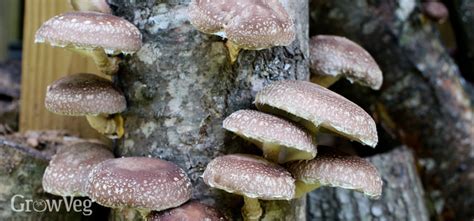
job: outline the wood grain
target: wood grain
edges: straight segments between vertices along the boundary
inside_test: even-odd
[[[83,137],[100,137],[88,124],[84,117],[70,117],[55,115],[44,108],[44,98],[47,85],[65,75],[81,72],[99,73],[92,60],[73,53],[61,48],[54,48],[46,44],[34,44],[34,37],[36,30],[40,27],[43,22],[60,13],[72,10],[67,1],[61,0],[26,0],[25,5],[24,32],[22,74],[22,88],[20,118],[20,131],[54,129],[66,129]]]

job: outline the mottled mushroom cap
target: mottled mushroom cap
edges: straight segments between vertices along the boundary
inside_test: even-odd
[[[47,87],[45,102],[45,107],[51,112],[63,115],[80,116],[86,115],[113,114],[123,112],[126,108],[126,101],[124,96],[120,90],[113,85],[111,81],[93,74],[83,73],[66,76],[54,82]]]
[[[86,184],[88,179],[88,175],[93,168],[100,163],[106,160],[114,158],[113,154],[108,150],[106,146],[100,144],[87,142],[81,142],[64,148],[53,157],[45,171],[42,182],[43,188],[46,192],[57,195],[64,196],[87,196],[85,189]]]
[[[295,191],[295,182],[288,171],[279,165],[272,163],[258,156],[242,154],[232,154],[215,158],[208,164],[203,174],[203,179],[205,183],[211,187],[227,191],[227,192],[254,198],[266,200],[288,200],[294,197]]]
[[[96,12],[69,12],[56,16],[50,19],[43,24],[36,33],[34,42],[41,43],[47,42],[54,46],[63,47],[70,47],[88,50],[103,48],[107,54],[115,54],[119,53],[130,54],[139,50],[142,44],[140,31],[134,25],[122,18],[108,14]]]
[[[429,18],[437,22],[443,23],[449,16],[449,11],[446,6],[442,2],[436,1],[427,1],[422,3],[422,10],[424,14],[425,15]]]
[[[293,21],[284,8],[278,0],[216,0],[212,1],[206,0],[193,0],[190,4],[188,10],[191,23],[199,30],[205,33],[212,34],[227,38],[240,48],[257,50],[277,46],[285,46],[290,44],[295,38],[295,30]]]
[[[111,9],[107,2],[107,0],[69,0],[72,7],[77,11],[92,11],[105,13],[110,14],[112,13]]]
[[[352,189],[363,193],[372,198],[379,198],[382,193],[382,188],[383,182],[375,167],[371,163],[364,159],[356,156],[352,156],[338,152],[328,147],[321,147],[320,145],[318,156],[312,160],[306,161],[296,161],[288,164],[288,169],[296,180],[309,184],[318,184],[322,186],[340,187],[347,189]]]
[[[249,140],[261,148],[265,151],[265,146],[275,146],[279,149],[283,149],[282,151],[286,152],[286,157],[279,162],[286,162],[292,160],[312,159],[316,156],[317,150],[316,142],[313,139],[311,134],[305,129],[291,122],[275,116],[257,111],[251,110],[240,110],[233,113],[223,121],[223,126],[225,129],[235,133],[244,138]]]
[[[371,87],[372,89],[377,90],[381,87],[383,80],[382,72],[377,64],[370,54],[364,49],[364,48],[344,37],[325,35],[318,35],[311,38],[310,43],[310,67],[312,74],[335,77],[342,76],[352,82],[356,82],[362,85]]]
[[[99,204],[108,207],[117,208],[130,207],[139,209],[160,211],[166,209],[176,207],[189,200],[191,196],[192,186],[190,181],[185,172],[175,164],[162,160],[144,157],[127,157],[108,160],[95,167],[90,174],[86,189],[90,198]]]
[[[197,201],[191,201],[179,207],[164,211],[160,212],[155,212],[149,215],[147,219],[149,221],[224,221],[228,219],[224,216],[216,209],[208,205],[201,203]]]
[[[312,131],[317,132],[319,127],[326,129],[343,136],[370,146],[375,147],[378,141],[376,126],[374,120],[361,108],[352,102],[341,96],[331,91],[316,84],[303,81],[287,80],[272,83],[256,94],[255,103],[259,110],[289,117],[296,121],[300,121],[303,125]]]

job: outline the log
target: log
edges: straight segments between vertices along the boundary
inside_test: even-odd
[[[231,113],[240,109],[253,107],[252,102],[257,91],[271,82],[284,79],[309,80],[308,67],[308,3],[304,0],[285,0],[281,1],[294,19],[297,29],[297,40],[290,46],[257,51],[242,51],[236,63],[231,65],[222,38],[198,32],[187,20],[186,9],[189,1],[143,1],[114,0],[110,1],[116,15],[126,18],[137,26],[144,35],[144,44],[141,50],[134,56],[127,58],[115,80],[125,93],[128,103],[128,110],[124,113],[126,134],[118,143],[117,154],[121,156],[151,156],[174,162],[186,170],[194,185],[194,198],[216,206],[234,220],[240,219],[241,198],[219,190],[211,189],[202,182],[201,176],[208,162],[219,155],[240,152],[261,154],[255,148],[227,133],[222,128],[222,120]],[[263,205],[265,212],[264,219],[270,220],[275,217],[280,217],[285,220],[304,220],[304,200],[287,203],[282,201],[269,202]],[[120,219],[118,214],[114,219]]]
[[[376,114],[382,126],[404,143],[415,149],[422,167],[422,180],[430,200],[430,208],[444,219],[467,220],[474,218],[474,199],[470,196],[474,195],[474,152],[473,107],[463,87],[466,83],[460,75],[458,68],[440,42],[437,31],[420,13],[419,1],[394,1],[338,0],[336,1],[323,0],[311,2],[311,34],[331,34],[342,35],[359,43],[372,54],[384,73],[384,82],[381,90],[376,92],[356,86],[349,86],[345,81],[333,88]]]
[[[384,184],[382,197],[377,200],[370,200],[361,193],[339,188],[334,188],[326,187],[312,192],[309,197],[307,206],[309,211],[308,220],[403,220],[422,221],[429,220],[429,215],[426,208],[424,191],[419,178],[413,152],[406,147],[402,146],[389,152],[377,155],[367,158],[377,169],[381,175]]]

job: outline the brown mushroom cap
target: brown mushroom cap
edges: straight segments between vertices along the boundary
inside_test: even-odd
[[[284,8],[278,0],[219,0],[215,1],[201,0],[193,0],[189,6],[188,10],[191,23],[199,30],[205,33],[212,34],[227,38],[241,48],[257,50],[277,46],[283,46],[288,45],[295,39],[295,28],[292,20]]]
[[[353,189],[362,192],[368,196],[373,198],[377,198],[381,196],[383,183],[376,169],[371,163],[364,159],[356,156],[352,156],[342,153],[336,151],[332,148],[320,146],[318,156],[312,160],[292,162],[288,164],[288,169],[298,182],[302,182],[309,185],[315,185],[337,187],[348,189]]]
[[[82,142],[66,147],[56,154],[53,157],[45,171],[42,182],[43,188],[46,192],[57,195],[64,196],[87,196],[85,189],[89,172],[98,164],[106,160],[114,158],[113,154],[108,150],[106,146],[100,144],[87,142]]]
[[[192,190],[191,183],[185,172],[175,164],[162,160],[144,157],[129,157],[125,158],[119,158],[105,161],[95,167],[89,175],[89,179],[86,187],[88,194],[91,199],[104,206],[115,208],[131,207],[139,209],[160,211],[166,209],[178,206],[182,204],[190,199]]]
[[[82,49],[91,50],[99,48],[103,48],[107,54],[115,54],[119,53],[130,54],[139,50],[142,44],[140,31],[134,25],[122,18],[108,14],[96,12],[69,12],[54,17],[45,22],[36,33],[35,38],[35,42],[39,43],[48,42],[53,46],[78,48]]]
[[[344,37],[325,35],[318,35],[311,38],[310,43],[310,68],[312,73],[318,75],[330,76],[334,77],[343,76],[352,82],[356,82],[363,85],[368,86],[377,91],[381,87],[383,80],[382,72],[377,64],[370,54],[364,49],[364,48]]]
[[[203,174],[203,179],[206,184],[212,187],[227,191],[227,192],[242,195],[250,198],[254,198],[266,200],[288,200],[294,198],[295,188],[295,183],[289,172],[279,165],[272,163],[258,156],[242,154],[232,154],[215,158],[208,164]]]
[[[201,203],[197,201],[191,201],[179,207],[164,211],[151,214],[147,219],[149,221],[223,221],[227,220],[219,211],[212,207],[208,205]]]
[[[78,74],[69,75],[54,82],[47,87],[45,102],[45,107],[50,111],[59,114],[77,116],[89,115],[108,114],[113,114],[123,112],[126,108],[126,101],[124,96],[120,90],[113,85],[111,81],[93,74],[83,73]]]
[[[449,12],[447,8],[442,2],[436,1],[427,1],[422,3],[422,8],[424,15],[433,20],[441,23],[445,21],[449,16]]]
[[[282,153],[286,152],[284,158],[279,160],[279,162],[286,162],[292,160],[312,159],[316,156],[317,150],[316,144],[309,132],[293,123],[278,117],[257,111],[251,110],[239,110],[226,118],[223,122],[223,126],[225,129],[235,133],[244,138],[249,140],[265,151],[266,148],[271,148],[280,149]]]
[[[303,125],[312,131],[317,132],[319,127],[324,128],[348,138],[370,146],[375,147],[378,141],[376,126],[374,120],[361,108],[352,102],[341,96],[331,91],[316,84],[303,81],[288,80],[275,82],[267,86],[256,95],[255,103],[258,109],[265,112],[274,113],[278,115],[285,115],[296,121],[301,121]]]

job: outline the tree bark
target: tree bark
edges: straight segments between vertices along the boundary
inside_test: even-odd
[[[474,218],[474,184],[474,150],[473,107],[463,87],[464,82],[457,67],[441,44],[436,29],[420,15],[419,2],[412,0],[404,1],[330,0],[312,1],[311,12],[311,34],[333,34],[345,36],[359,43],[373,55],[384,73],[384,83],[380,92],[374,92],[355,86],[349,87],[336,87],[344,95],[362,104],[372,103],[381,125],[399,138],[404,143],[416,150],[422,166],[422,179],[434,209],[446,219],[467,220]],[[346,82],[341,82],[342,86],[347,86]]]
[[[377,169],[381,175],[384,183],[382,197],[377,200],[370,200],[361,193],[339,188],[332,188],[328,187],[313,191],[309,198],[308,202],[309,220],[389,220],[387,221],[403,220],[422,221],[429,220],[429,215],[425,206],[424,193],[416,168],[413,152],[406,147],[403,146],[386,153],[367,158]]]
[[[189,0],[169,1],[144,1],[133,3],[123,0],[112,0],[111,4],[114,8],[114,13],[131,21],[143,32],[144,45],[139,52],[126,60],[115,80],[124,91],[127,98],[128,108],[124,114],[126,134],[116,148],[118,156],[151,156],[174,162],[187,171],[194,185],[194,198],[216,206],[233,219],[240,219],[241,198],[206,186],[200,177],[208,162],[217,156],[224,154],[242,152],[260,154],[258,150],[223,130],[221,125],[224,118],[234,111],[245,108],[253,108],[252,102],[257,91],[270,82],[285,79],[308,80],[308,3],[304,0],[285,0],[281,1],[295,21],[297,29],[297,40],[290,46],[258,51],[242,51],[237,62],[231,65],[222,39],[199,32],[187,21],[186,10]],[[287,220],[304,220],[304,201],[295,200],[291,202],[278,201],[263,203],[264,219],[275,217],[283,217]]]

